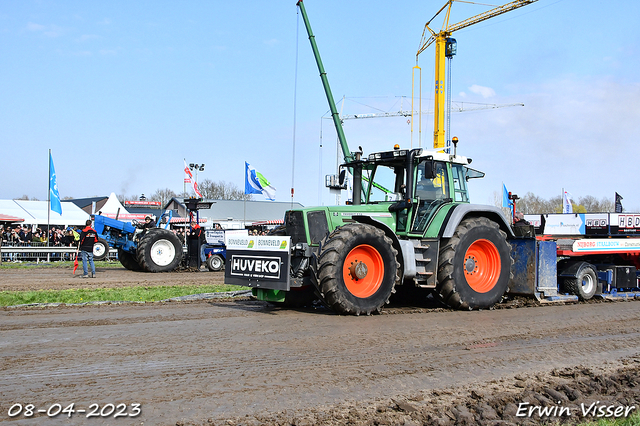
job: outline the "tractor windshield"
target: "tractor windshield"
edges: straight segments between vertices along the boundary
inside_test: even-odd
[[[372,171],[364,171],[363,176],[363,181],[368,182],[368,202],[371,203],[386,201],[396,201],[401,199],[401,195],[396,191],[398,178],[395,168],[389,165],[379,164],[374,167]],[[402,178],[402,174],[400,174],[400,178]]]

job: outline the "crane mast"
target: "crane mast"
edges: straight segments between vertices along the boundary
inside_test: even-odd
[[[455,53],[450,50],[456,48],[451,44],[456,42],[450,38],[453,32],[521,7],[535,2],[538,0],[516,0],[489,10],[464,20],[455,24],[449,25],[449,21],[452,4],[455,0],[448,0],[446,4],[425,24],[419,49],[416,55],[416,64],[421,53],[435,42],[435,75],[434,136],[434,148],[439,151],[444,149],[446,144],[445,135],[445,72],[445,58]],[[428,26],[442,11],[446,11],[442,29],[437,33]]]

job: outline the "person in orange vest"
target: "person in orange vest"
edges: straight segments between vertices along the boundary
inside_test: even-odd
[[[98,240],[97,233],[98,232],[91,227],[92,222],[90,219],[86,221],[86,225],[80,235],[79,248],[83,263],[83,278],[95,278],[95,266],[93,258],[93,246]],[[91,268],[91,275],[88,274],[88,262]]]

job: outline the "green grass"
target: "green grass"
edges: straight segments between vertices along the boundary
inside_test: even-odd
[[[71,261],[55,261],[49,262],[43,261],[37,262],[33,261],[23,262],[11,262],[3,261],[0,265],[0,270],[5,269],[22,269],[45,268],[73,268],[75,262]],[[122,267],[119,261],[95,261],[94,263],[97,268]],[[81,259],[78,259],[80,268],[82,267],[82,263]]]
[[[616,420],[608,419],[601,419],[597,421],[593,421],[581,423],[580,422],[579,426],[640,426],[640,413],[630,415],[627,419],[614,419]]]
[[[146,287],[134,287],[86,289],[50,290],[24,291],[0,291],[0,306],[9,306],[39,303],[61,303],[72,304],[102,301],[121,301],[152,302],[182,296],[204,293],[213,293],[231,291],[246,290],[245,287],[229,285],[203,285],[199,286],[168,286]]]

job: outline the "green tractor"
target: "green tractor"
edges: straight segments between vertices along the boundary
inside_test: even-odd
[[[391,151],[373,153],[364,158],[362,152],[350,153],[303,4],[298,1],[304,19],[345,157],[344,170],[349,170],[353,178],[352,200],[348,205],[305,208],[286,212],[284,223],[272,236],[243,238],[227,242],[227,260],[224,282],[252,287],[256,298],[287,306],[301,306],[318,298],[335,312],[358,315],[379,312],[396,291],[414,297],[432,292],[443,302],[453,308],[469,310],[487,308],[499,301],[508,290],[512,261],[509,239],[514,233],[498,207],[470,204],[467,183],[470,179],[484,177],[483,173],[469,167],[471,159],[454,154],[396,147]]]

